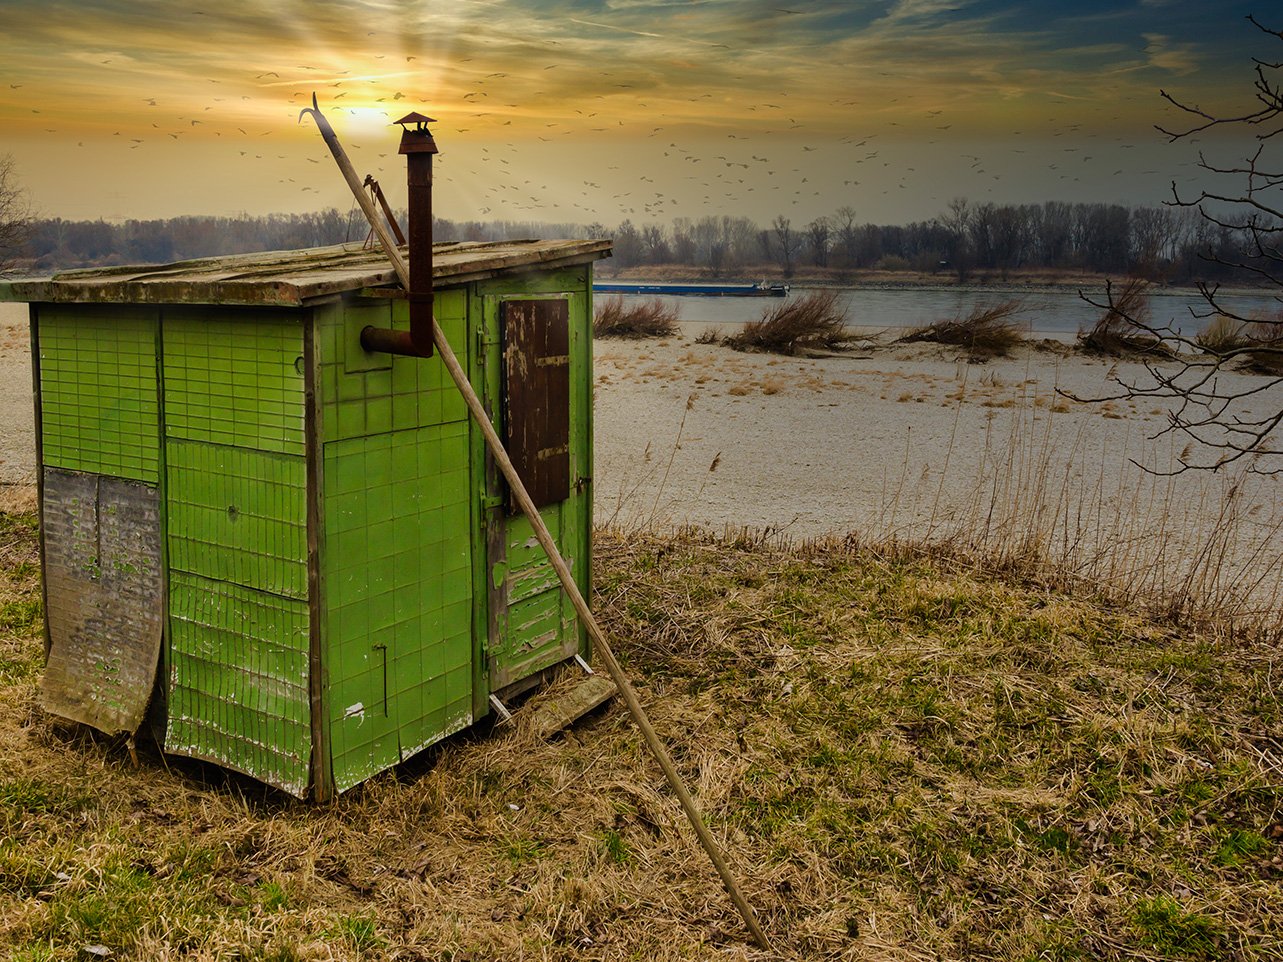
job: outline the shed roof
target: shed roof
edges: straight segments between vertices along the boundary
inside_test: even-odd
[[[163,265],[99,268],[60,272],[48,278],[17,280],[0,285],[0,301],[87,303],[214,304],[297,307],[315,299],[364,288],[397,287],[397,277],[385,254],[356,243],[330,247],[215,257]],[[590,240],[530,240],[440,243],[433,246],[433,277],[437,286],[587,263],[610,255],[610,239]]]

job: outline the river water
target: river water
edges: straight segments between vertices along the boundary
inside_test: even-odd
[[[1020,317],[1033,335],[1065,339],[1094,324],[1103,312],[1072,291],[1042,292],[1027,295],[969,290],[909,289],[884,290],[855,288],[839,290],[839,302],[847,311],[847,322],[851,327],[879,329],[906,329],[969,313],[978,304],[991,304],[1013,297],[1021,297],[1025,307]],[[759,318],[763,311],[779,305],[779,298],[665,296],[661,300],[677,309],[681,321],[695,324],[722,325],[736,324]],[[1161,326],[1171,321],[1175,327],[1190,336],[1203,328],[1208,321],[1193,315],[1209,313],[1206,301],[1196,293],[1157,293],[1150,298],[1151,322]],[[1217,298],[1222,307],[1244,316],[1277,316],[1281,304],[1271,295],[1248,295]],[[1084,294],[1101,303],[1105,303],[1104,291],[1084,290]],[[794,286],[789,299],[808,293],[808,289]],[[643,295],[627,295],[624,302],[648,299]]]

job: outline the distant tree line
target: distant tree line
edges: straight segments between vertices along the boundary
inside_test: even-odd
[[[1033,205],[973,204],[959,197],[938,217],[905,225],[861,223],[855,210],[848,206],[799,226],[781,214],[765,230],[747,218],[728,216],[673,220],[671,227],[651,223],[639,229],[626,219],[614,232],[614,266],[621,268],[651,264],[681,264],[717,273],[741,271],[765,265],[780,268],[787,277],[803,267],[828,268],[838,273],[870,269],[951,272],[963,281],[978,273],[1002,276],[1021,268],[1143,275],[1183,283],[1195,278],[1224,279],[1229,269],[1215,262],[1217,256],[1242,248],[1242,231],[1200,216],[1198,211],[1180,207],[1129,207],[1115,204],[1050,202]]]
[[[975,204],[958,197],[937,217],[904,225],[878,225],[860,221],[855,209],[848,206],[799,226],[781,214],[765,229],[749,218],[726,215],[635,225],[627,218],[612,231],[600,224],[434,219],[434,236],[437,241],[489,241],[534,237],[613,237],[615,269],[661,264],[711,275],[733,275],[778,268],[788,277],[803,268],[823,268],[835,274],[871,269],[946,272],[966,281],[976,275],[990,277],[1025,268],[1117,274],[1132,273],[1178,282],[1228,279],[1233,269],[1217,262],[1217,257],[1242,248],[1241,229],[1202,216],[1188,207],[1130,207],[1118,204],[1049,202],[1030,205]],[[226,254],[307,248],[363,240],[369,232],[359,212],[328,209],[313,213],[107,221],[34,220],[17,266],[34,271],[141,263],[160,263]]]
[[[207,217],[191,216],[152,220],[129,219],[122,222],[33,219],[28,225],[25,244],[15,252],[18,268],[32,271],[46,271],[70,268],[164,263],[229,254],[310,248],[364,240],[370,231],[359,209],[344,213],[334,207],[314,213]],[[435,217],[434,236],[437,241],[489,241],[513,238],[581,237],[590,230],[597,231],[596,236],[607,236],[601,227],[540,222],[476,221],[457,222]],[[396,211],[397,218],[405,227],[406,212]]]

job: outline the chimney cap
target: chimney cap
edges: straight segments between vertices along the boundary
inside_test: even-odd
[[[411,123],[417,124],[420,128],[427,123],[436,123],[435,119],[428,117],[417,112],[411,112],[402,118],[393,122],[394,124],[403,125]]]

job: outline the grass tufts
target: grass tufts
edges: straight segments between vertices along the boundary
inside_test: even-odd
[[[1283,375],[1283,313],[1272,320],[1258,320],[1249,324],[1246,331],[1247,351],[1244,368],[1254,373],[1276,376]]]
[[[679,319],[677,309],[667,305],[659,298],[629,303],[626,307],[622,294],[603,299],[597,306],[593,323],[593,336],[600,338],[616,338],[637,339],[667,337],[678,333],[677,323]]]
[[[1027,323],[1016,319],[1030,309],[1022,298],[1012,298],[990,304],[978,304],[969,313],[916,328],[898,339],[902,342],[929,342],[963,347],[970,358],[981,359],[1005,356],[1025,340]]]
[[[1276,377],[1283,374],[1283,315],[1272,319],[1243,320],[1218,313],[1193,340],[1203,352],[1221,357],[1238,357],[1242,371]]]
[[[852,339],[846,325],[846,310],[839,306],[838,291],[824,290],[789,299],[765,310],[759,320],[746,323],[739,332],[725,339],[724,344],[740,351],[757,351],[791,356],[810,351],[829,351],[841,348]]]
[[[1223,314],[1217,314],[1193,339],[1200,350],[1210,354],[1223,354],[1241,349],[1248,341],[1243,324],[1236,319]]]

